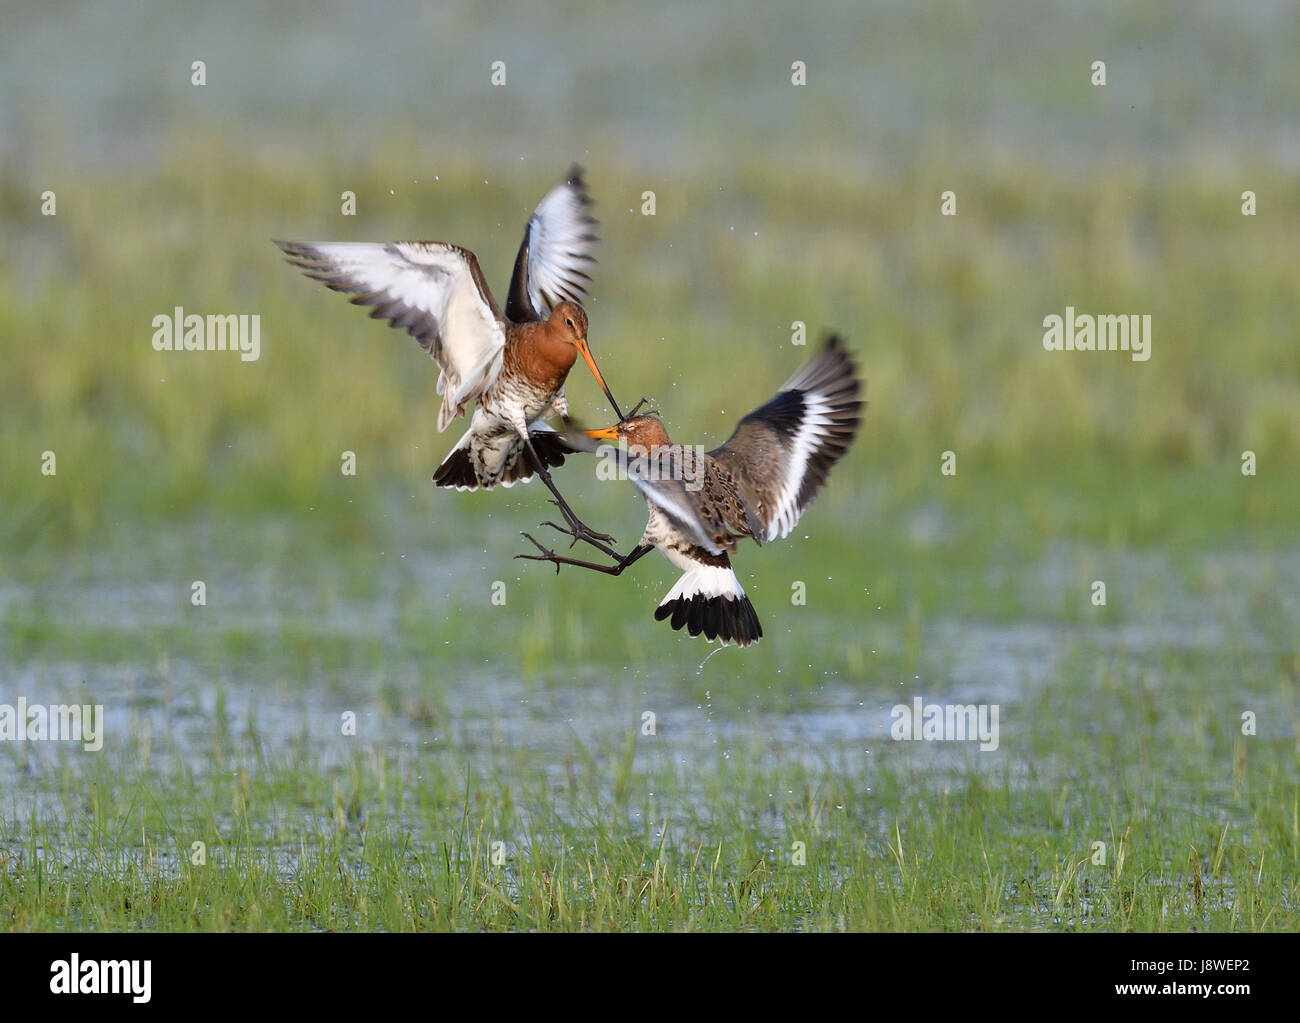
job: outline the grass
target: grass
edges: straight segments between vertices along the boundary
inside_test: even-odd
[[[592,27],[575,93],[555,81],[487,102],[445,58],[441,87],[479,113],[496,148],[442,117],[420,134],[426,94],[331,96],[328,114],[262,87],[266,109],[233,111],[223,38],[212,25],[212,91],[157,94],[145,64],[117,116],[146,110],[158,128],[82,166],[68,97],[17,103],[19,145],[0,149],[0,700],[103,703],[107,738],[98,756],[60,744],[0,743],[0,925],[12,930],[489,929],[558,930],[1296,930],[1300,872],[1300,723],[1296,713],[1300,479],[1300,269],[1293,257],[1300,191],[1288,162],[1248,141],[1294,107],[1284,73],[1239,69],[1255,22],[1188,39],[1186,27],[1137,10],[1101,27],[1115,87],[1082,94],[1066,69],[1094,55],[1051,40],[1071,13],[1043,21],[1039,63],[1003,60],[1010,22],[861,13],[865,28],[810,39],[807,95],[765,71],[767,8],[705,62],[698,14],[683,8],[629,32],[626,11]],[[528,209],[576,152],[586,161],[604,238],[590,311],[592,347],[621,404],[649,396],[677,440],[713,444],[806,360],[823,329],[841,329],[863,364],[870,402],[861,438],[792,537],[736,559],[767,635],[755,649],[717,653],[651,619],[674,574],[656,555],[617,581],[511,560],[548,508],[536,486],[479,496],[435,492],[428,479],[455,436],[437,434],[434,367],[409,339],[374,323],[284,264],[269,238],[442,238],[472,246],[500,295]],[[1044,352],[1042,318],[1065,308],[1153,315],[1152,359]],[[175,308],[260,315],[262,359],[153,352],[151,317]],[[913,698],[1000,706],[1000,748],[890,740],[890,708]],[[640,499],[575,461],[557,479],[592,524],[631,544],[645,521]],[[611,48],[616,37],[672,49],[675,92]],[[572,410],[593,426],[610,415],[581,367],[567,388]],[[544,138],[520,134],[557,92],[575,118]],[[42,46],[28,25],[6,53],[0,69],[27,66]],[[1252,87],[1174,72],[1185,67],[1234,67]],[[451,12],[459,40],[476,38],[477,14]],[[531,72],[507,39],[503,51],[517,84]],[[556,30],[519,11],[519,39]],[[58,217],[41,217],[34,195],[57,189]],[[343,188],[357,192],[359,216],[337,215]],[[939,217],[940,192],[957,191],[959,216]],[[1239,213],[1245,187],[1260,196],[1258,217]],[[857,38],[891,41],[864,63]],[[644,189],[657,191],[657,216],[639,215]],[[1286,55],[1293,26],[1264,33]],[[342,451],[357,453],[358,476],[339,473]],[[807,324],[810,346],[791,344],[793,322]]]
[[[1294,929],[1297,890],[1296,730],[1292,568],[1246,555],[1253,592],[1222,547],[1199,555],[1059,548],[1053,560],[1012,545],[986,559],[941,556],[898,535],[899,549],[865,570],[880,590],[850,600],[861,579],[822,551],[806,609],[782,598],[790,568],[776,546],[748,560],[768,639],[751,651],[709,652],[649,620],[669,573],[651,568],[631,586],[511,572],[506,607],[491,607],[488,586],[510,536],[492,523],[481,565],[448,577],[414,558],[395,558],[376,581],[372,559],[354,547],[330,559],[328,541],[295,535],[277,563],[312,567],[263,589],[256,545],[209,580],[210,606],[186,607],[187,586],[134,592],[131,622],[92,613],[123,577],[117,565],[99,563],[74,583],[81,609],[51,584],[37,606],[8,606],[5,655],[53,701],[103,699],[117,716],[103,757],[8,743],[6,774],[29,780],[8,789],[0,812],[4,911],[10,928],[395,929]],[[1000,702],[1003,718],[999,752],[889,741],[889,707],[911,699]],[[1092,609],[1085,594],[1091,566],[1112,580],[1115,605]],[[1241,735],[1241,711],[1257,713],[1259,735]],[[358,735],[342,735],[341,714],[357,713]],[[271,544],[275,529],[248,527],[254,543]],[[204,865],[188,862],[195,841],[207,846]],[[645,711],[656,713],[655,735],[640,733]],[[1017,583],[981,584],[996,569]],[[216,597],[243,581],[241,601]],[[148,554],[134,577],[151,578]]]
[[[274,929],[952,929],[1290,929],[1297,882],[1287,869],[1300,850],[1295,807],[1274,799],[1277,790],[1295,790],[1270,743],[1249,755],[1236,743],[1232,798],[1188,799],[1183,786],[1203,781],[1183,773],[1177,787],[1164,780],[1196,759],[1170,764],[1145,726],[1107,752],[1109,770],[1018,778],[959,767],[936,790],[932,775],[885,747],[866,776],[832,763],[772,762],[772,749],[742,741],[725,758],[632,734],[575,742],[565,777],[548,780],[525,752],[500,749],[475,773],[458,764],[455,751],[362,751],[340,755],[324,772],[302,762],[319,755],[314,746],[270,756],[256,734],[214,734],[204,754],[214,769],[187,768],[188,749],[165,771],[157,759],[123,769],[100,759],[89,772],[64,770],[47,779],[47,821],[76,821],[75,829],[46,823],[17,836],[6,824],[0,886],[10,925],[17,928]],[[1058,756],[1088,758],[1068,731],[1035,735]],[[670,794],[685,782],[701,809],[684,811]],[[206,845],[204,864],[191,863],[196,841]],[[1217,753],[1223,738],[1202,743],[1198,752]],[[792,863],[797,842],[806,846],[806,863]],[[1104,864],[1094,863],[1097,841],[1106,845]]]

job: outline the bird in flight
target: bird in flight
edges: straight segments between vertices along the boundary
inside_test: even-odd
[[[377,243],[276,241],[291,263],[330,289],[352,295],[352,304],[375,307],[370,314],[410,333],[441,369],[436,390],[443,397],[437,425],[440,432],[476,401],[469,427],[433,475],[436,485],[463,490],[507,486],[540,474],[574,534],[612,540],[607,534],[593,533],[579,520],[552,481],[548,467],[564,463],[564,449],[557,433],[542,421],[552,414],[567,418],[565,379],[580,354],[621,420],[622,415],[593,358],[587,340],[588,320],[581,303],[586,296],[596,229],[581,168],[573,166],[564,180],[547,192],[531,216],[517,255],[503,313],[493,297],[473,251],[453,244],[429,241]]]
[[[590,544],[613,560],[607,565],[560,556],[525,533],[540,553],[516,555],[525,559],[579,567],[617,576],[655,547],[684,572],[657,607],[654,617],[692,634],[745,647],[763,636],[759,620],[730,563],[739,540],[748,536],[758,544],[788,535],[857,435],[863,403],[856,367],[837,336],[831,335],[820,354],[785,383],[775,397],[743,418],[725,444],[708,452],[672,443],[660,419],[654,414],[635,415],[641,405],[612,428],[582,431],[570,428],[561,438],[572,450],[592,450],[615,465],[617,477],[633,480],[649,506],[649,521],[637,546],[626,556],[599,541],[551,523],[544,523]],[[620,442],[618,447],[596,444],[600,440]]]

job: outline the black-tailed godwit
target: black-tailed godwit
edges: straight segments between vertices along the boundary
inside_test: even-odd
[[[861,386],[854,365],[839,339],[833,335],[814,360],[789,379],[773,399],[743,418],[725,444],[705,454],[673,443],[656,415],[632,415],[608,429],[565,432],[563,441],[573,449],[596,450],[596,440],[618,440],[621,446],[600,445],[597,451],[640,487],[649,507],[649,521],[637,546],[625,556],[598,541],[578,536],[614,560],[608,566],[559,556],[525,533],[541,553],[517,555],[522,558],[586,568],[617,576],[655,547],[684,573],[655,609],[655,620],[669,619],[672,628],[745,647],[763,636],[759,620],[732,567],[730,559],[739,539],[750,536],[758,545],[788,535],[823,484],[832,466],[846,453],[860,426]],[[545,523],[574,536],[555,523]]]
[[[352,304],[375,307],[370,314],[410,333],[441,369],[436,391],[443,396],[438,422],[439,432],[477,400],[469,427],[433,475],[436,485],[463,490],[507,486],[540,473],[570,527],[579,534],[611,538],[588,532],[556,488],[546,466],[563,464],[564,450],[556,433],[541,420],[551,415],[568,416],[563,384],[579,353],[620,418],[621,413],[595,362],[587,342],[588,320],[580,303],[586,296],[596,227],[581,169],[576,167],[539,202],[528,224],[515,262],[504,315],[490,291],[474,252],[456,245],[432,241],[377,243],[277,241],[291,263],[331,289],[353,295]]]

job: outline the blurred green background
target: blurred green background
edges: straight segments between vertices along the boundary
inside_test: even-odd
[[[282,266],[268,238],[445,238],[473,247],[500,293],[530,207],[572,159],[587,165],[604,237],[591,305],[592,340],[619,395],[656,399],[682,440],[722,437],[806,355],[789,345],[792,321],[843,330],[861,353],[872,399],[869,428],[831,493],[846,495],[870,478],[903,487],[932,486],[941,450],[957,450],[961,475],[990,470],[1068,483],[1082,476],[1115,478],[1106,528],[1150,541],[1178,524],[1125,508],[1127,481],[1149,473],[1196,476],[1248,526],[1284,514],[1273,480],[1290,475],[1300,437],[1296,216],[1300,201],[1295,8],[1115,8],[1107,19],[1059,5],[968,11],[961,5],[786,10],[777,5],[611,9],[598,17],[495,5],[397,5],[378,18],[345,5],[223,8],[110,4],[5,12],[0,205],[5,219],[0,316],[4,371],[0,426],[10,540],[78,542],[118,518],[328,508],[346,492],[360,526],[387,482],[414,489],[437,517],[471,515],[483,506],[422,487],[452,438],[435,434],[434,369],[408,339],[382,329]],[[150,320],[177,305],[196,311],[261,314],[262,360],[154,353]],[[1152,313],[1153,359],[1043,352],[1041,320],[1070,304],[1080,311]],[[588,380],[573,380],[574,411],[601,420]],[[362,485],[339,479],[338,453],[358,451]],[[1244,448],[1258,452],[1262,476],[1246,484],[1235,469]],[[57,482],[35,476],[44,449],[60,456]],[[1108,85],[1089,85],[1091,60],[1106,59]],[[941,191],[957,193],[958,217],[939,216]],[[493,510],[538,501],[519,492],[493,500]],[[58,217],[39,215],[43,190],[57,192]],[[1242,217],[1240,192],[1255,190],[1260,214]],[[342,190],[358,194],[358,216],[340,215]],[[207,86],[190,85],[191,60],[206,61]],[[808,86],[789,84],[794,59],[807,62]],[[506,61],[507,86],[490,85],[491,61]],[[656,191],[657,216],[640,215],[643,190]]]
[[[88,691],[119,709],[125,732],[172,736],[180,763],[192,746],[177,700],[204,719],[241,715],[274,738],[356,705],[450,742],[429,776],[484,755],[474,721],[518,753],[520,778],[573,762],[573,733],[615,757],[648,700],[709,712],[677,721],[680,763],[713,764],[712,782],[676,778],[686,805],[770,800],[789,761],[753,715],[776,714],[785,743],[857,755],[899,694],[1006,700],[1020,717],[996,764],[1047,772],[1035,799],[1059,779],[1111,774],[1074,821],[1149,798],[1148,778],[1180,789],[1179,808],[1241,829],[1273,853],[1276,904],[1294,897],[1300,472],[1300,231],[1300,14],[1294,4],[838,4],[824,4],[414,4],[4,4],[0,49],[0,598],[6,688],[53,698]],[[416,345],[287,267],[269,239],[450,240],[474,249],[499,298],[531,207],[573,160],[585,165],[603,236],[589,310],[593,351],[621,404],[651,398],[679,442],[715,444],[811,354],[791,344],[791,323],[841,331],[860,357],[871,400],[860,439],[789,542],[742,551],[736,565],[766,627],[763,644],[700,664],[711,649],[650,619],[676,573],[652,558],[618,581],[511,560],[549,507],[537,485],[477,496],[434,490],[429,478],[461,428],[437,434],[436,369]],[[180,305],[188,312],[260,314],[262,358],[154,352],[151,319]],[[1065,310],[1152,315],[1152,355],[1044,352],[1042,319]],[[640,498],[576,461],[556,478],[590,523],[631,546],[645,521]],[[1252,802],[1233,725],[1244,705],[1269,713],[1268,779]],[[860,792],[881,757],[919,771],[947,769],[883,742],[872,759],[828,768],[831,786]],[[843,842],[889,830],[922,795],[899,791],[843,828]],[[717,757],[720,733],[748,737],[754,774],[733,791]],[[567,387],[572,413],[593,425],[610,418],[594,382],[579,368]],[[79,825],[56,811],[42,841],[79,847]],[[554,736],[521,703],[555,705],[573,730]],[[8,806],[12,841],[30,840],[38,821]],[[1143,853],[1161,865],[1180,823]],[[905,924],[905,913],[849,917],[861,925]],[[189,605],[191,580],[208,581],[209,607]],[[951,906],[917,925],[965,925]],[[435,804],[458,814],[464,792],[438,791]],[[1089,604],[1092,580],[1108,581],[1107,607]],[[342,451],[358,453],[358,476],[340,475]],[[806,607],[789,601],[794,580],[810,582]],[[134,782],[149,787],[168,771],[140,767]],[[958,216],[939,215],[943,191],[956,192]],[[489,603],[495,580],[510,585],[505,608]],[[57,193],[57,217],[40,215],[44,190]],[[342,191],[356,192],[357,216],[340,215]],[[791,62],[806,62],[807,86],[791,86]],[[1242,451],[1256,452],[1258,476],[1241,475]],[[57,477],[40,475],[45,450],[57,453]],[[957,476],[939,474],[945,450],[957,453]],[[1092,86],[1092,61],[1105,60],[1107,85]],[[1257,194],[1257,216],[1241,215],[1243,191]],[[194,60],[206,62],[206,86],[190,84]],[[641,215],[643,191],[655,191],[657,215]]]

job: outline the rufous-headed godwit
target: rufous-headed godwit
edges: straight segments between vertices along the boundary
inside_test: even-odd
[[[460,490],[509,486],[539,472],[572,530],[610,540],[605,534],[590,534],[555,487],[547,466],[563,463],[563,449],[555,432],[541,421],[550,415],[568,416],[563,384],[580,353],[619,417],[623,417],[595,362],[587,342],[588,320],[580,302],[585,297],[596,227],[581,169],[576,167],[539,202],[528,224],[515,263],[504,315],[489,289],[473,251],[443,242],[323,243],[277,242],[292,263],[331,289],[353,295],[353,304],[375,307],[370,315],[407,330],[441,369],[436,391],[443,396],[438,431],[477,400],[469,428],[439,467],[433,482]]]
[[[788,535],[857,434],[863,405],[856,368],[837,336],[831,336],[820,354],[785,383],[774,398],[742,419],[726,444],[706,453],[672,443],[657,415],[632,415],[609,429],[565,432],[562,441],[573,449],[595,450],[640,487],[649,507],[649,521],[637,546],[626,556],[598,541],[546,523],[594,546],[614,560],[606,565],[559,556],[525,533],[541,553],[517,555],[522,558],[586,568],[617,576],[656,546],[683,574],[654,611],[656,620],[670,619],[671,628],[745,647],[763,636],[759,620],[730,563],[739,539],[749,537],[759,544]],[[595,443],[601,439],[621,442],[619,448]]]

